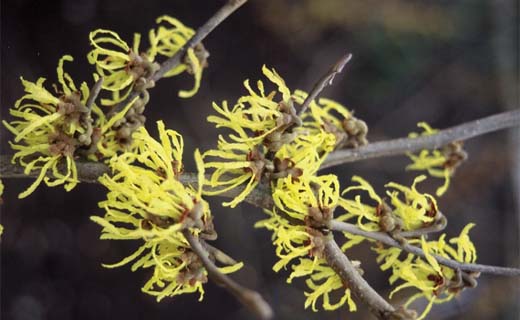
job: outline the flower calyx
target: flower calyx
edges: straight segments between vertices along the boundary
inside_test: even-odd
[[[341,123],[344,131],[343,136],[339,139],[337,139],[337,144],[336,148],[356,148],[368,144],[368,141],[366,137],[368,132],[368,126],[364,121],[353,116],[349,118],[343,119]]]
[[[134,91],[141,92],[144,90],[151,88],[155,86],[155,82],[151,79],[155,73],[159,70],[160,66],[159,64],[150,60],[145,53],[138,54],[131,49],[130,48],[129,55],[129,60],[125,66],[125,70],[128,74],[132,76],[134,80]]]
[[[442,148],[441,151],[446,160],[443,164],[443,167],[449,169],[453,172],[468,158],[468,154],[463,148],[463,141],[456,141],[450,143]]]
[[[333,217],[333,213],[334,209],[327,207],[309,207],[308,212],[304,219],[304,222],[307,227],[310,228],[321,231],[322,234],[329,234],[330,223]]]
[[[396,234],[403,230],[403,222],[401,218],[396,215],[388,204],[387,204],[383,198],[381,202],[376,207],[376,216],[380,217],[378,224],[379,224],[381,231],[386,232],[392,234],[390,235]]]
[[[278,110],[280,114],[276,119],[276,129],[265,137],[262,142],[272,154],[276,153],[283,145],[291,143],[296,137],[297,133],[293,132],[293,129],[302,125],[302,121],[297,112],[294,106],[294,102],[291,98],[286,101],[280,101],[278,104]]]
[[[57,130],[49,134],[49,153],[54,156],[62,155],[65,156],[73,157],[75,151],[78,145],[78,141],[58,128]]]
[[[478,284],[476,279],[480,276],[480,272],[467,272],[456,268],[454,276],[449,279],[442,276],[438,274],[430,274],[427,279],[435,283],[436,287],[433,293],[438,296],[445,290],[452,294],[458,294],[466,288],[475,288]]]

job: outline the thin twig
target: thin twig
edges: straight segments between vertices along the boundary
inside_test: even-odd
[[[334,231],[339,231],[361,236],[378,241],[389,246],[396,247],[420,257],[425,258],[424,251],[418,247],[410,245],[403,245],[401,244],[386,233],[380,232],[371,232],[362,230],[353,224],[332,220],[329,228]],[[520,276],[520,269],[476,264],[461,263],[438,255],[432,255],[439,263],[456,270],[458,269],[469,272],[479,272],[489,274],[505,276]]]
[[[343,164],[373,158],[406,154],[409,152],[415,152],[424,149],[436,149],[455,141],[462,141],[488,133],[520,125],[520,109],[516,109],[469,122],[447,129],[441,130],[436,134],[414,138],[403,138],[372,143],[358,148],[341,150],[331,153],[319,169],[327,168]]]
[[[311,103],[321,92],[327,85],[332,85],[332,83],[336,74],[341,73],[346,64],[351,60],[352,54],[348,53],[335,63],[327,73],[321,77],[309,93],[307,97],[302,104],[300,110],[298,114],[300,117],[305,112]]]
[[[341,250],[333,238],[332,238],[325,242],[324,251],[325,259],[330,267],[334,270],[347,285],[357,298],[361,300],[367,304],[373,313],[374,313],[381,319],[389,319],[391,314],[395,313],[395,308],[376,292],[366,281],[356,269],[348,258]]]
[[[105,164],[96,162],[76,160],[76,164],[78,175],[78,180],[87,183],[97,183],[99,177],[106,173],[110,173],[110,169]],[[0,178],[37,178],[39,174],[39,170],[33,170],[28,174],[24,174],[24,168],[17,163],[12,163],[11,161],[12,155],[0,155]],[[64,161],[60,164],[64,168],[66,165]]]
[[[200,240],[200,241],[203,246],[210,254],[214,256],[217,261],[225,265],[232,265],[237,264],[237,261],[219,249],[211,245],[205,241],[204,240]]]
[[[111,170],[106,164],[89,161],[76,160],[77,175],[79,182],[90,183],[98,183],[98,178],[106,174],[110,174]],[[24,173],[24,168],[17,163],[11,163],[12,155],[0,155],[0,178],[4,179],[15,178],[25,178],[36,179],[39,175],[39,170],[33,170],[27,174]],[[261,184],[246,198],[246,202],[262,208],[272,208],[274,205],[268,186]],[[183,184],[192,186],[197,189],[198,178],[196,173],[184,172],[179,179]],[[234,198],[242,192],[244,187],[239,187],[220,195],[229,198]],[[66,165],[64,161],[60,164],[63,168]]]
[[[86,102],[86,108],[89,110],[91,110],[92,106],[94,103],[100,92],[102,88],[103,81],[103,77],[100,77],[93,86],[90,90],[90,93],[88,98]]]
[[[226,4],[219,9],[205,24],[198,28],[194,36],[173,56],[162,63],[160,69],[152,76],[152,80],[157,81],[167,72],[180,64],[182,59],[189,48],[193,48],[198,44],[221,23],[226,19],[235,11],[244,4],[248,0],[228,0]]]
[[[228,0],[205,24],[198,28],[194,36],[187,41],[174,55],[163,62],[157,72],[150,76],[147,82],[153,81],[156,82],[162,78],[167,72],[181,64],[184,57],[188,49],[193,48],[203,40],[220,24],[226,19],[235,11],[244,4],[248,0]],[[122,110],[129,102],[140,94],[134,90],[126,99],[115,106],[111,112],[111,114],[115,114]]]
[[[205,268],[210,279],[216,283],[221,285],[240,301],[243,305],[249,309],[260,319],[272,319],[273,315],[273,312],[269,305],[258,292],[249,289],[237,283],[226,275],[220,272],[213,262],[209,259],[207,251],[203,247],[199,240],[195,236],[194,237],[188,229],[183,230],[183,234],[189,243],[192,250],[198,256]]]

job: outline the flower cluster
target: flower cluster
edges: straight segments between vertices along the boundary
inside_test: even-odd
[[[364,121],[355,117],[352,112],[337,102],[326,98],[320,98],[311,102],[309,106],[309,111],[303,115],[303,123],[307,129],[316,131],[323,130],[327,132],[332,133],[335,137],[336,142],[335,149],[348,148],[355,148],[368,144],[366,136],[368,132],[368,127]],[[306,92],[299,90],[294,91],[293,98],[297,104],[302,104],[308,96]]]
[[[356,148],[367,144],[367,125],[344,106],[330,99],[320,98],[310,102],[306,112],[297,111],[309,95],[303,91],[289,89],[284,80],[275,70],[263,66],[262,71],[275,90],[268,89],[260,79],[253,86],[248,79],[243,82],[247,93],[230,106],[226,101],[212,105],[217,114],[207,117],[208,121],[230,132],[219,136],[216,148],[194,155],[198,171],[196,187],[182,183],[184,141],[180,133],[166,129],[162,121],[157,122],[159,140],[153,139],[145,128],[145,107],[149,100],[148,89],[154,87],[157,76],[172,77],[185,72],[194,76],[194,88],[178,91],[181,98],[192,97],[199,89],[203,70],[209,55],[201,43],[184,51],[183,47],[196,32],[170,16],[161,16],[156,20],[157,26],[148,32],[149,48],[141,50],[141,35],[136,33],[131,46],[112,30],[98,29],[88,34],[92,48],[86,58],[95,68],[93,90],[84,82],[78,87],[62,65],[73,58],[64,55],[57,65],[58,84],[53,94],[44,87],[44,77],[32,82],[21,78],[25,93],[9,112],[16,120],[3,123],[15,137],[11,145],[15,152],[12,161],[23,166],[25,175],[37,172],[37,178],[19,197],[27,197],[43,182],[49,186],[64,185],[67,192],[79,183],[76,159],[107,162],[112,172],[98,179],[108,190],[107,199],[98,203],[105,213],[90,219],[102,227],[101,240],[139,240],[139,248],[118,262],[104,265],[107,269],[131,264],[131,270],[150,269],[151,276],[141,289],[157,299],[198,292],[202,301],[208,273],[199,252],[190,246],[193,237],[203,244],[217,238],[210,207],[201,195],[216,195],[231,191],[237,195],[224,206],[236,207],[260,184],[267,186],[274,204],[266,213],[269,217],[254,225],[270,231],[278,260],[273,267],[274,271],[290,269],[287,282],[304,277],[307,286],[305,308],[335,310],[347,304],[350,312],[357,309],[349,287],[328,263],[331,258],[332,228],[342,221],[352,222],[357,232],[342,232],[347,240],[340,249],[344,251],[364,241],[370,242],[382,270],[391,270],[390,284],[402,281],[389,296],[411,286],[419,291],[403,305],[404,310],[420,297],[430,301],[419,319],[424,319],[433,305],[450,300],[467,287],[475,287],[478,274],[451,268],[441,264],[443,258],[465,263],[475,263],[476,250],[468,235],[473,224],[467,225],[457,237],[447,241],[445,235],[434,241],[421,237],[446,221],[433,196],[417,190],[417,185],[426,179],[425,175],[417,176],[410,187],[393,182],[387,183],[385,196],[381,197],[367,181],[357,175],[352,178],[353,184],[341,193],[337,175],[317,175],[324,160],[334,149]],[[446,192],[451,176],[466,156],[461,143],[455,141],[438,150],[423,150],[417,154],[408,154],[412,162],[406,170],[427,171],[430,176],[444,178],[444,185],[437,189],[437,197]],[[232,273],[243,266],[214,248],[207,252],[209,260],[218,260],[225,266],[218,269],[223,273]],[[164,73],[158,60],[177,56],[181,62]],[[437,133],[427,123],[418,123],[425,132],[409,134],[413,138]],[[112,108],[106,113],[95,102],[100,89],[104,90],[99,105]],[[362,274],[359,262],[353,261],[357,271]],[[333,221],[336,208],[343,212]],[[404,253],[413,247],[419,254]],[[382,243],[396,243],[388,249]],[[0,180],[0,197],[4,189]],[[342,197],[354,194],[353,199]],[[368,199],[361,201],[366,192]]]
[[[64,71],[64,61],[73,61],[72,56],[66,55],[59,60],[57,71],[57,76],[60,87],[55,87],[56,93],[52,93],[44,87],[46,78],[40,78],[34,83],[21,78],[26,93],[15,104],[14,108],[10,110],[10,114],[17,119],[10,122],[3,121],[4,126],[15,136],[14,142],[10,142],[11,147],[16,151],[12,159],[13,163],[17,162],[24,167],[24,174],[30,174],[35,171],[39,172],[38,176],[28,189],[18,196],[23,199],[33,192],[42,181],[48,186],[65,185],[65,189],[69,191],[77,185],[78,181],[76,163],[76,158],[81,157],[94,161],[105,159],[122,149],[112,129],[113,124],[122,118],[135,101],[131,101],[122,112],[117,113],[111,118],[107,120],[106,116],[95,103],[87,104],[91,92],[84,81],[78,88],[70,75]]]
[[[249,94],[242,96],[232,108],[224,101],[221,107],[214,103],[213,106],[219,115],[208,116],[208,121],[214,123],[217,128],[229,128],[232,132],[225,137],[219,136],[217,148],[204,153],[205,167],[212,170],[211,177],[207,182],[210,189],[204,191],[210,195],[219,194],[246,184],[237,197],[225,204],[233,207],[242,201],[261,181],[270,182],[290,175],[295,179],[314,175],[327,155],[339,145],[357,146],[365,143],[366,126],[352,117],[351,113],[342,106],[330,100],[320,99],[319,103],[314,102],[310,103],[310,112],[301,118],[297,114],[295,104],[302,103],[307,94],[298,90],[292,93],[283,80],[276,72],[264,66],[262,72],[276,87],[275,91],[267,91],[261,79],[257,83],[258,92],[251,87],[249,79],[243,83]],[[351,128],[352,135],[347,134],[343,127],[355,122],[356,129]]]
[[[446,235],[440,236],[438,240],[426,241],[424,237],[420,238],[405,238],[401,236],[401,232],[416,230],[427,227],[444,219],[438,209],[436,200],[433,196],[418,191],[416,185],[420,182],[426,180],[425,176],[416,177],[411,187],[407,187],[393,182],[386,184],[388,201],[378,195],[370,184],[362,178],[356,176],[351,179],[357,184],[346,188],[343,194],[358,191],[366,192],[373,204],[362,203],[360,194],[355,195],[354,200],[342,198],[338,199],[338,208],[343,208],[346,212],[335,219],[339,221],[345,221],[352,220],[356,226],[365,231],[372,232],[385,232],[407,246],[419,246],[425,255],[403,254],[404,250],[398,247],[386,247],[372,239],[344,232],[345,237],[349,240],[342,247],[343,251],[364,241],[372,243],[373,248],[378,254],[377,260],[382,270],[391,269],[390,283],[394,284],[398,279],[405,282],[395,288],[390,295],[409,287],[416,287],[420,292],[410,297],[403,307],[405,309],[419,298],[424,297],[430,302],[419,319],[423,319],[428,313],[433,305],[449,301],[466,287],[472,287],[476,285],[475,274],[453,269],[440,264],[436,257],[441,257],[464,263],[474,263],[476,259],[476,250],[468,235],[470,229],[475,225],[469,223],[462,231],[459,236],[446,242]],[[404,260],[400,257],[405,255]]]
[[[356,306],[351,297],[350,289],[344,285],[341,279],[325,261],[323,250],[326,241],[330,241],[328,227],[339,198],[339,184],[336,175],[327,175],[323,176],[314,176],[296,180],[290,176],[277,181],[273,191],[273,199],[276,207],[271,211],[267,211],[270,218],[259,222],[254,226],[265,228],[273,232],[273,242],[276,247],[276,253],[280,260],[272,267],[276,273],[298,259],[292,266],[292,271],[287,280],[289,284],[292,279],[307,276],[306,283],[311,292],[305,292],[306,297],[305,308],[312,306],[313,311],[317,311],[316,305],[319,299],[323,298],[322,307],[326,310],[335,310],[348,303],[350,311],[356,311]],[[331,303],[331,294],[341,293],[341,298],[335,303]]]
[[[16,152],[12,160],[14,164],[17,160],[25,168],[23,173],[28,174],[34,171],[40,171],[39,176],[26,191],[22,192],[19,197],[24,198],[34,191],[43,180],[49,187],[64,184],[66,190],[70,190],[78,183],[76,166],[74,159],[75,152],[78,148],[89,146],[92,142],[93,127],[96,127],[90,111],[85,105],[89,95],[89,90],[86,84],[82,82],[79,91],[68,73],[63,71],[63,62],[73,60],[71,56],[66,55],[60,59],[57,70],[60,87],[57,93],[53,94],[44,88],[45,78],[40,78],[34,83],[21,78],[26,94],[15,103],[15,108],[10,110],[10,114],[20,120],[14,120],[10,123],[3,121],[8,130],[15,135],[14,143],[10,142],[11,146]],[[60,168],[62,158],[67,162],[65,168]]]
[[[437,241],[427,241],[423,238],[409,241],[410,243],[420,245],[425,255],[424,258],[409,254],[401,260],[402,250],[398,248],[388,248],[378,247],[374,249],[378,254],[377,260],[382,270],[391,269],[392,274],[389,280],[391,285],[399,280],[404,281],[390,293],[390,298],[397,292],[409,287],[413,287],[420,291],[408,299],[404,306],[406,308],[419,298],[426,298],[429,302],[419,319],[424,319],[431,309],[432,305],[446,302],[451,300],[465,288],[476,286],[476,278],[478,274],[453,269],[439,264],[434,255],[455,260],[464,263],[474,263],[477,257],[475,248],[468,235],[470,229],[474,227],[474,224],[468,224],[461,232],[459,236],[446,242],[444,233]],[[449,244],[456,244],[456,248]]]
[[[265,211],[270,217],[255,224],[273,232],[273,240],[279,260],[272,268],[277,272],[292,264],[292,271],[288,278],[288,282],[297,277],[307,277],[306,283],[310,291],[305,293],[307,297],[305,307],[311,306],[316,312],[318,300],[323,298],[322,307],[327,310],[334,310],[347,303],[351,311],[357,308],[350,296],[350,291],[324,259],[324,244],[330,240],[328,230],[334,209],[340,201],[338,178],[334,175],[316,176],[317,171],[327,155],[336,148],[365,145],[367,129],[363,121],[356,119],[351,112],[336,102],[323,98],[310,103],[309,110],[300,117],[295,108],[304,102],[308,94],[299,90],[292,92],[275,70],[263,66],[262,72],[276,88],[269,92],[261,79],[253,90],[249,80],[243,82],[248,94],[241,97],[231,108],[225,100],[221,105],[212,104],[218,115],[209,116],[208,121],[214,123],[217,128],[226,128],[232,131],[226,137],[219,135],[217,148],[204,152],[205,168],[211,169],[211,175],[206,182],[209,188],[204,190],[205,194],[213,195],[244,187],[232,201],[223,204],[233,207],[242,201],[260,183],[270,183],[275,208]],[[342,296],[337,303],[331,303],[331,295],[340,292]]]
[[[426,193],[419,192],[416,187],[417,183],[426,180],[426,175],[416,177],[411,187],[407,187],[393,182],[386,184],[387,190],[386,194],[390,200],[389,204],[378,195],[370,184],[359,176],[353,176],[352,181],[358,184],[351,186],[344,190],[343,194],[355,191],[363,191],[367,193],[373,204],[362,203],[360,195],[356,195],[354,200],[341,198],[338,205],[347,211],[336,219],[344,221],[353,219],[358,227],[367,231],[380,231],[394,233],[404,231],[410,231],[429,226],[436,222],[440,217],[436,201],[434,197]]]
[[[207,273],[197,255],[191,251],[190,245],[183,235],[182,230],[189,229],[191,233],[201,239],[212,240],[216,236],[208,203],[201,198],[202,183],[204,174],[201,156],[197,150],[195,157],[199,171],[198,177],[199,185],[197,189],[186,187],[178,180],[182,170],[182,161],[183,141],[181,136],[173,130],[167,130],[162,122],[158,122],[159,141],[154,140],[143,127],[134,133],[135,151],[121,154],[112,158],[110,164],[112,175],[105,175],[99,180],[108,190],[107,199],[98,205],[106,210],[105,217],[92,217],[91,219],[103,227],[101,239],[130,240],[140,239],[145,242],[133,253],[117,263],[103,266],[111,268],[131,263],[133,272],[139,268],[153,268],[153,275],[141,290],[160,299],[185,293],[199,292],[202,300],[204,290],[202,286],[207,280]],[[243,265],[240,263],[222,268],[222,272],[229,273],[239,269]]]
[[[195,31],[191,28],[187,27],[178,20],[169,16],[160,16],[156,21],[159,25],[157,29],[150,31],[150,40],[151,46],[148,52],[149,57],[153,60],[155,55],[159,55],[168,58],[173,56],[185,45],[187,41],[195,35]],[[203,71],[204,68],[208,66],[207,59],[209,55],[201,42],[193,48],[188,49],[183,59],[183,63],[173,68],[165,73],[164,77],[171,77],[186,72],[194,76],[195,81],[194,86],[191,90],[183,90],[179,91],[179,96],[183,98],[188,98],[193,96],[199,89]]]
[[[17,162],[24,167],[24,174],[32,174],[38,171],[38,176],[29,188],[20,194],[20,199],[28,196],[43,182],[49,186],[64,185],[67,192],[78,184],[76,161],[79,158],[95,161],[107,161],[113,156],[123,151],[132,149],[132,134],[145,123],[144,109],[149,99],[147,89],[154,85],[152,77],[160,67],[154,60],[157,56],[170,57],[177,53],[195,33],[173,17],[165,16],[157,18],[158,27],[149,32],[151,48],[145,52],[139,52],[140,34],[135,35],[132,48],[114,32],[102,29],[91,32],[89,36],[93,49],[87,56],[89,62],[95,65],[96,71],[94,78],[97,82],[92,95],[85,81],[78,87],[63,67],[65,61],[74,61],[71,56],[65,55],[60,59],[57,70],[58,82],[54,94],[44,87],[45,78],[39,78],[35,83],[21,78],[26,93],[16,103],[10,114],[17,119],[10,122],[2,121],[8,130],[15,135],[14,142],[10,142],[15,153],[12,159],[13,163]],[[207,53],[201,44],[192,49],[188,49],[181,64],[166,72],[165,76],[172,76],[186,71],[195,75],[195,86],[192,90],[179,92],[182,97],[188,97],[194,95],[198,89],[203,68],[206,64]],[[109,98],[100,98],[100,104],[112,106],[120,102],[118,107],[106,113],[94,102],[99,92],[96,85],[112,94]],[[140,94],[134,99],[126,99],[132,90]]]
[[[114,105],[126,99],[132,90],[139,92],[143,91],[154,86],[154,81],[150,79],[159,69],[159,64],[155,61],[157,56],[170,57],[177,53],[195,33],[193,29],[187,27],[175,18],[168,16],[162,16],[157,19],[158,27],[149,31],[149,49],[145,51],[140,51],[141,34],[135,33],[132,48],[113,31],[102,29],[98,29],[90,33],[89,38],[93,48],[87,56],[89,62],[96,67],[96,77],[104,77],[103,89],[113,92],[111,99],[101,99],[101,105]],[[193,96],[199,89],[203,69],[207,64],[206,59],[208,55],[203,46],[199,44],[195,49],[191,48],[187,50],[183,63],[167,71],[163,77],[169,77],[177,75],[185,71],[195,76],[195,85],[193,89],[179,92],[179,96],[185,98]]]
[[[463,142],[453,142],[438,150],[423,150],[416,154],[409,153],[408,157],[414,162],[406,167],[407,170],[427,171],[430,176],[444,179],[444,184],[436,190],[436,195],[439,196],[443,195],[448,189],[451,176],[453,175],[457,167],[467,158],[467,154],[463,149]],[[421,122],[417,125],[424,130],[422,133],[411,133],[408,137],[415,138],[421,136],[436,134],[438,130],[431,128],[426,122]]]

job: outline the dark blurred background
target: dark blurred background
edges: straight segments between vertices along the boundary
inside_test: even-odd
[[[252,0],[214,31],[204,43],[211,55],[200,92],[193,98],[185,100],[177,98],[178,89],[191,88],[193,79],[186,75],[161,81],[152,92],[152,99],[147,108],[148,126],[152,128],[156,120],[164,119],[168,126],[183,134],[186,142],[185,158],[190,159],[195,147],[206,149],[214,146],[217,131],[204,120],[212,110],[211,101],[234,100],[245,92],[241,81],[260,78],[262,63],[276,68],[291,88],[309,89],[321,74],[346,51],[355,56],[346,69],[322,95],[342,102],[368,123],[370,141],[401,137],[416,129],[416,122],[427,121],[435,127],[444,128],[518,106],[518,1],[461,0],[455,1]],[[101,268],[101,262],[114,262],[129,254],[139,244],[98,240],[100,229],[87,217],[102,214],[96,203],[104,198],[102,186],[82,184],[68,194],[61,188],[40,188],[25,201],[18,200],[16,196],[30,184],[30,180],[5,180],[6,189],[0,218],[5,230],[1,245],[1,319],[27,320],[48,319],[250,319],[251,315],[221,288],[209,283],[203,303],[197,302],[198,295],[185,295],[156,303],[154,298],[141,293],[140,288],[150,275],[148,270],[131,273],[128,267],[111,270]],[[86,0],[72,1],[2,0],[1,5],[1,119],[8,119],[8,110],[24,92],[18,77],[34,81],[41,76],[48,78],[47,85],[56,83],[56,63],[63,54],[72,54],[76,61],[66,66],[77,82],[84,80],[92,84],[92,69],[84,57],[89,50],[88,32],[96,28],[106,28],[116,31],[130,43],[133,32],[147,33],[158,16],[169,13],[193,28],[201,26],[225,1],[116,1]],[[471,234],[480,254],[477,262],[505,266],[519,266],[519,131],[508,130],[469,140],[466,146],[471,158],[458,171],[449,191],[438,203],[449,219],[448,236],[456,236],[470,220],[477,223]],[[264,216],[260,210],[245,204],[234,210],[222,208],[214,197],[212,206],[220,236],[217,245],[247,265],[234,278],[260,291],[274,307],[278,319],[371,319],[361,302],[357,313],[351,314],[344,308],[338,311],[314,313],[303,309],[304,282],[285,283],[288,272],[274,273],[271,268],[276,260],[269,233],[251,226]],[[519,284],[518,280],[483,275],[478,288],[465,292],[456,300],[434,308],[429,319],[519,319]],[[338,173],[344,188],[354,173],[366,177],[382,194],[384,182],[394,181],[409,185],[416,174],[402,170],[408,162],[404,156],[345,165],[328,171]],[[350,253],[352,258],[362,260],[367,280],[385,296],[389,293],[388,274],[379,271],[369,248],[362,246]],[[1,154],[11,153],[6,142],[11,137],[1,128]],[[442,180],[430,179],[421,187],[432,193]],[[188,170],[194,170],[193,162],[187,162]]]

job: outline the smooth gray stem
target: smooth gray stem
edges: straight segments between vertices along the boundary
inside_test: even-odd
[[[330,267],[335,271],[356,297],[366,303],[374,314],[380,319],[389,319],[391,315],[397,310],[390,304],[373,289],[362,276],[347,257],[341,250],[333,238],[332,238],[325,242],[324,253],[325,259]]]
[[[333,81],[336,74],[341,73],[346,64],[351,60],[352,54],[349,53],[345,55],[333,65],[329,71],[320,78],[309,93],[307,97],[302,104],[300,110],[298,114],[300,117],[306,111],[310,104],[321,92],[326,86],[331,85]]]
[[[90,90],[90,93],[88,98],[86,102],[86,108],[89,110],[91,110],[92,106],[94,103],[100,92],[102,88],[103,81],[103,77],[100,77]]]
[[[436,149],[455,141],[462,141],[488,133],[520,125],[520,109],[510,111],[501,113],[466,123],[447,129],[441,130],[436,134],[414,138],[402,138],[371,143],[365,146],[353,149],[347,149],[335,151],[329,155],[320,168],[321,169],[327,168],[347,163],[373,158],[398,155],[419,151],[423,149]]]
[[[192,250],[200,259],[206,270],[210,279],[216,283],[222,286],[227,290],[245,306],[249,309],[256,315],[258,319],[267,320],[273,318],[273,311],[269,305],[258,292],[249,289],[237,283],[228,276],[220,272],[213,262],[209,258],[208,252],[204,248],[198,238],[192,235],[188,229],[183,230],[183,235],[189,243]]]
[[[378,241],[389,246],[396,247],[420,257],[424,258],[425,256],[424,251],[418,247],[410,245],[403,245],[394,239],[386,233],[380,232],[371,232],[362,230],[355,225],[348,223],[333,220],[330,224],[330,229],[334,231],[346,232],[352,234],[361,236]],[[496,275],[507,276],[520,276],[520,269],[476,264],[462,263],[436,255],[432,255],[438,262],[438,263],[454,269],[458,269],[469,272],[478,272]]]

